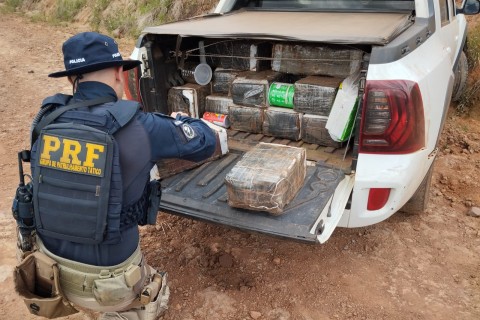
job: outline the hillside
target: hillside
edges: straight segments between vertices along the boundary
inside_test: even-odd
[[[117,37],[127,36],[135,38],[145,26],[175,21],[207,13],[213,10],[218,0],[115,0],[111,1],[105,0],[0,0],[0,4],[4,3],[5,8],[10,11],[22,12],[35,21],[43,21],[62,26],[72,23],[90,27],[92,30],[110,33]]]

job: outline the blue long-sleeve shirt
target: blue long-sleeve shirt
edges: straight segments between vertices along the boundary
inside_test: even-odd
[[[180,116],[175,118],[157,113],[147,113],[139,111],[129,123],[114,135],[119,147],[120,163],[122,172],[123,194],[123,207],[128,206],[138,201],[142,195],[152,167],[159,159],[178,158],[194,161],[200,161],[212,155],[215,149],[216,139],[212,130],[201,120]],[[51,252],[62,257],[83,263],[101,266],[112,266],[121,263],[129,257],[137,247],[139,242],[139,233],[137,225],[122,231],[120,244],[110,244],[88,245],[42,236],[42,241]],[[114,90],[105,84],[97,82],[80,82],[76,92],[73,96],[71,103],[82,100],[89,100],[104,96],[116,97]],[[55,102],[56,97],[52,96],[44,100],[43,105]]]

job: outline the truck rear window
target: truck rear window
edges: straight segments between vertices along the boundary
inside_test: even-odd
[[[297,10],[301,11],[305,10],[310,11],[339,11],[352,12],[363,11],[370,12],[411,11],[415,9],[415,3],[411,0],[372,0],[368,1],[350,0],[285,0],[281,1],[275,0],[237,0],[233,10],[244,8],[270,10],[268,9],[281,10]]]

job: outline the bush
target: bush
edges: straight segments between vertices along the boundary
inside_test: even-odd
[[[80,11],[86,4],[86,0],[56,0],[56,9],[54,15],[53,20],[70,22]]]

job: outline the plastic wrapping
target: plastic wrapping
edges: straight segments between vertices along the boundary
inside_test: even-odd
[[[309,76],[296,82],[295,82],[294,105],[294,111],[325,116],[329,115],[338,88],[342,80],[339,78],[327,77]]]
[[[229,116],[231,127],[231,129],[253,133],[262,133],[262,126],[264,118],[264,108],[260,107],[251,107],[234,105],[229,107]]]
[[[352,131],[357,109],[360,73],[355,73],[348,77],[342,82],[335,99],[326,126],[332,139],[336,141],[347,141]]]
[[[247,72],[238,77],[233,81],[231,90],[233,102],[237,104],[249,106],[268,106],[268,92],[270,84],[274,82],[281,81],[284,75],[280,73],[270,70],[259,72]]]
[[[243,70],[260,71],[270,69],[270,64],[268,60],[261,60],[262,57],[271,58],[272,48],[271,43],[239,40],[213,40],[205,43],[206,61],[210,65],[226,69]]]
[[[202,119],[206,121],[208,121],[216,125],[220,126],[224,128],[228,128],[230,127],[230,123],[228,115],[210,112],[205,112],[203,115]]]
[[[324,75],[344,78],[360,69],[363,53],[362,51],[339,46],[338,47],[328,46],[305,45],[283,44],[275,44],[273,48],[273,53],[272,70],[286,73],[308,75]]]
[[[160,179],[166,178],[176,174],[199,166],[207,162],[212,161],[221,157],[225,155],[229,152],[228,147],[227,137],[227,133],[225,129],[215,125],[206,123],[212,128],[216,135],[216,145],[214,153],[208,158],[203,161],[197,162],[175,158],[168,159],[164,159],[157,161],[157,169],[154,176],[151,178]]]
[[[301,140],[301,134],[302,114],[294,111],[290,109],[274,107],[270,107],[264,112],[263,133],[264,135],[273,136],[277,138],[283,138],[295,141]]]
[[[212,88],[212,92],[214,93],[229,94],[231,90],[232,83],[237,76],[242,71],[229,69],[218,68],[213,72]]]
[[[319,145],[328,147],[341,148],[343,144],[332,139],[328,131],[325,127],[327,122],[328,117],[324,116],[312,115],[305,114],[302,118],[302,140],[305,142]]]
[[[283,213],[285,207],[293,199],[304,184],[306,173],[306,153],[305,149],[281,145],[264,143],[260,143],[245,153],[243,157],[231,170],[227,175],[225,179],[228,197],[228,204],[233,207],[241,208],[258,211],[266,211],[273,215],[279,215]]]
[[[206,98],[210,93],[210,85],[202,86],[197,84],[187,83],[185,85],[176,87],[172,87],[168,92],[168,97],[167,102],[169,113],[174,112],[182,112],[186,113],[190,116],[196,118],[200,118],[205,111],[205,104]]]
[[[208,112],[223,114],[227,115],[229,112],[229,106],[233,105],[233,101],[231,97],[224,96],[218,95],[210,95],[206,97],[206,100],[205,111]]]
[[[294,109],[294,95],[295,87],[293,84],[277,82],[275,82],[270,85],[268,93],[268,99],[269,105],[290,108]]]

